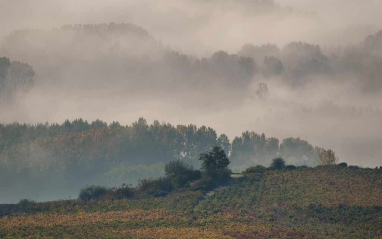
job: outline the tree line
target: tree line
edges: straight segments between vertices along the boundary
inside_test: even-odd
[[[169,162],[179,160],[197,168],[201,167],[200,155],[218,146],[226,153],[231,163],[231,169],[238,171],[250,166],[259,164],[267,166],[271,163],[271,158],[282,157],[290,164],[312,166],[317,164],[321,148],[314,147],[307,142],[298,138],[287,138],[280,142],[275,138],[268,138],[263,134],[259,135],[254,132],[245,132],[231,141],[226,134],[218,135],[214,129],[206,126],[186,125],[173,125],[156,121],[149,125],[143,117],[130,125],[124,126],[117,122],[107,123],[100,120],[91,122],[81,119],[71,121],[67,120],[61,124],[37,124],[33,125],[16,123],[6,124],[0,124],[0,188],[10,192],[2,196],[23,194],[27,192],[31,194],[41,190],[40,195],[49,190],[53,194],[53,188],[61,190],[63,195],[67,195],[87,185],[98,185],[109,186],[121,184],[126,182],[136,184],[140,178],[159,177],[165,174],[164,166]],[[9,187],[8,181],[13,181],[13,187]],[[27,194],[23,197],[34,197]]]
[[[174,126],[168,123],[161,123],[155,120],[150,126],[144,118],[141,118],[131,125],[123,126],[116,122],[109,124],[100,120],[94,121],[90,123],[82,119],[78,119],[71,121],[67,120],[61,124],[38,124],[34,125],[14,123],[10,124],[0,124],[0,157],[2,165],[17,163],[16,158],[23,161],[34,155],[43,159],[44,155],[38,155],[40,151],[53,158],[63,157],[63,164],[87,162],[92,162],[98,160],[111,163],[124,163],[130,165],[141,163],[149,163],[168,162],[172,160],[186,160],[194,164],[201,153],[206,152],[215,146],[220,146],[229,156],[234,165],[249,164],[269,164],[271,159],[279,156],[284,158],[288,162],[298,165],[308,165],[312,166],[317,164],[319,156],[323,149],[313,146],[306,141],[299,138],[286,138],[280,143],[278,139],[253,132],[243,132],[240,137],[236,137],[231,141],[226,134],[218,135],[214,129],[204,126],[198,127],[194,125],[180,125]],[[55,159],[45,159],[53,162]]]

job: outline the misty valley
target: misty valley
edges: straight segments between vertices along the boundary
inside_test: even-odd
[[[157,0],[66,1],[58,0],[4,0],[0,5],[0,238],[190,238],[366,238],[382,238],[382,26],[379,11],[382,3],[370,0],[362,2],[340,0],[331,3],[315,0],[300,1],[282,0],[191,0]],[[360,14],[357,21],[348,16]]]

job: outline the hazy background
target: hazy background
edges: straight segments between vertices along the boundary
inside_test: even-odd
[[[2,0],[0,4],[1,35],[5,36],[16,29],[33,28],[40,28],[47,29],[67,24],[75,24],[79,23],[90,24],[113,22],[129,22],[134,23],[146,29],[158,39],[175,48],[191,54],[207,54],[213,51],[223,49],[234,53],[245,43],[263,44],[269,42],[282,45],[292,41],[305,41],[322,45],[355,44],[362,40],[365,36],[381,29],[381,15],[378,10],[382,8],[382,3],[377,0],[340,0],[335,2],[328,0],[274,0],[210,0],[206,1],[196,0],[161,0],[157,1],[143,0],[113,0],[109,1],[95,0],[91,1],[85,0],[72,1],[50,0]]]
[[[256,1],[246,0],[156,0],[67,1],[53,0],[1,0],[0,5],[0,35],[2,39],[0,54],[13,60],[25,62],[34,67],[36,73],[34,89],[8,102],[2,101],[0,117],[1,122],[62,122],[66,119],[83,118],[89,120],[101,119],[108,122],[117,121],[128,125],[142,115],[150,122],[156,119],[174,124],[185,124],[208,125],[232,138],[247,130],[251,130],[280,138],[292,136],[304,138],[314,145],[334,149],[341,161],[371,167],[380,165],[382,152],[382,99],[380,67],[381,52],[373,48],[371,53],[365,53],[363,43],[366,37],[382,29],[381,0],[355,0],[303,0]],[[281,59],[286,67],[292,69],[282,74],[265,75],[261,53],[253,66],[243,65],[237,54],[252,57],[250,53],[240,49],[247,43],[258,45],[269,43],[276,44],[282,52],[272,54]],[[293,67],[300,67],[305,56],[288,55],[288,49],[282,50],[289,42],[301,41],[320,45],[321,53],[331,61],[323,60],[324,68],[318,69],[306,67],[308,73],[293,73]],[[124,34],[105,31],[101,35],[59,30],[61,26],[71,24],[100,24],[109,22],[134,24],[147,30],[147,34],[140,32]],[[258,82],[266,82],[269,92],[262,98],[257,93]],[[374,66],[375,74],[369,77],[367,67],[358,70],[353,67],[360,63]],[[21,28],[35,30],[24,33],[13,33]],[[219,50],[226,51],[229,55],[215,55]]]

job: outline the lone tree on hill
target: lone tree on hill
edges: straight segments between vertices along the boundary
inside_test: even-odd
[[[229,177],[229,171],[228,166],[230,162],[226,154],[222,148],[218,146],[215,146],[211,151],[200,155],[199,161],[200,159],[202,162],[202,169],[206,174],[212,178],[220,178],[221,176],[228,175]]]
[[[286,161],[282,158],[275,158],[275,160],[274,158],[270,167],[271,169],[275,169],[277,170],[282,169],[286,167],[285,162]]]

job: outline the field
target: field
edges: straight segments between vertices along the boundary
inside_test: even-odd
[[[84,202],[76,200],[70,200],[41,203],[30,203],[10,205],[0,205],[0,238],[239,238],[243,239],[248,238],[382,238],[382,169],[353,169],[327,166],[312,168],[302,168],[290,171],[268,171],[264,173],[247,174],[244,178],[234,179],[229,185],[210,192],[194,191],[177,192],[163,197],[126,200]]]

